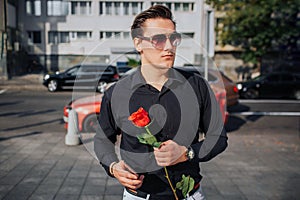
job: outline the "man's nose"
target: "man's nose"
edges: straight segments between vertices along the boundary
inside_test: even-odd
[[[166,43],[164,49],[164,50],[168,50],[173,49],[173,46],[170,40],[170,38],[167,38]]]

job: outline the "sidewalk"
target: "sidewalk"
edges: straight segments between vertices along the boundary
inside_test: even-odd
[[[42,86],[43,78],[43,74],[26,74],[28,75],[16,76],[13,77],[9,80],[7,80],[7,78],[3,76],[0,76],[0,90],[5,90],[9,89],[18,90],[46,90],[46,88],[43,84]]]
[[[65,132],[50,133],[45,130],[45,132],[32,132],[28,133],[12,131],[0,132],[0,199],[11,200],[20,200],[27,199],[32,200],[43,199],[48,200],[52,199],[59,200],[75,199],[86,200],[122,200],[122,188],[116,180],[108,177],[102,168],[86,149],[84,145],[68,146],[64,144]],[[246,124],[238,130],[228,133],[229,139],[229,145],[225,152],[208,162],[201,164],[203,179],[202,186],[208,200],[237,200],[244,199],[255,200],[259,199],[292,200],[299,199],[300,193],[299,187],[300,183],[300,138],[296,128],[290,129],[283,127],[279,130],[275,130],[272,134],[266,133],[262,130],[250,130]],[[0,80],[0,90],[7,88],[36,90],[40,89],[47,90],[41,83],[41,75],[28,75],[21,77],[17,77],[7,81]],[[20,84],[20,80],[25,81]]]
[[[65,146],[63,133],[19,134],[6,133],[1,135],[0,146],[0,199],[28,199],[32,200],[39,199],[88,199],[107,200],[122,199],[122,188],[116,180],[108,177],[95,159],[89,154],[84,145],[74,146]],[[287,135],[265,135],[255,134],[245,135],[238,133],[229,133],[229,147],[224,153],[209,162],[201,164],[203,177],[202,186],[208,200],[213,200],[266,199],[298,199],[300,194],[299,187],[300,183],[299,138],[297,134]]]

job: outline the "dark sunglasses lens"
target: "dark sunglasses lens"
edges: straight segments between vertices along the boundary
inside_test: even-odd
[[[152,43],[155,47],[159,49],[163,49],[165,45],[167,39],[166,35],[162,34],[158,34],[160,35],[154,35],[152,38]]]
[[[170,41],[173,46],[178,46],[180,44],[181,40],[181,34],[177,33],[174,33],[170,35]]]

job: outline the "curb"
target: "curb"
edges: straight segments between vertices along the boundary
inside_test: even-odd
[[[42,84],[43,80],[43,75],[41,74],[27,74],[27,75],[11,77],[13,78],[8,80],[8,79],[4,77],[0,77],[0,90],[35,90],[39,91],[46,90],[48,89]]]

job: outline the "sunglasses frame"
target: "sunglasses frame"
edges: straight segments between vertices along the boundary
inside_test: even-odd
[[[157,34],[149,37],[141,36],[142,35],[138,36],[137,37],[143,40],[149,41],[152,45],[155,48],[160,50],[164,49],[164,48],[166,44],[167,39],[169,39],[172,46],[175,47],[179,46],[181,42],[182,36],[181,38],[181,34],[177,32],[174,32],[170,34]],[[158,48],[156,44],[153,42],[153,38],[157,36],[159,36],[160,35],[164,35],[165,37],[165,39],[164,44],[162,48]],[[170,39],[170,37],[173,35],[179,35],[179,39],[180,39],[177,45],[172,44],[177,40],[175,40],[172,42]]]

